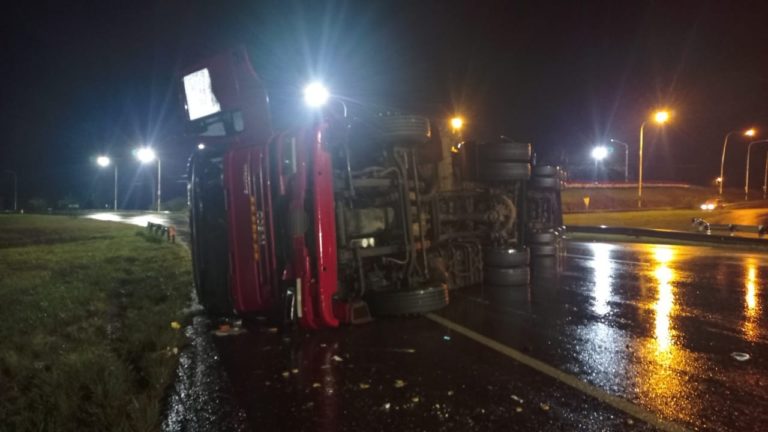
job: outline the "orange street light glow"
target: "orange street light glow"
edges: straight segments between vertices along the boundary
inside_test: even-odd
[[[750,129],[744,132],[744,135],[747,136],[752,137],[756,135],[756,130],[753,128]]]
[[[456,116],[458,117],[453,117],[450,121],[451,125],[454,130],[458,130],[462,128],[464,123],[464,120],[460,117]]]
[[[654,114],[654,119],[657,123],[661,124],[666,123],[669,119],[671,114],[667,111],[659,111]]]

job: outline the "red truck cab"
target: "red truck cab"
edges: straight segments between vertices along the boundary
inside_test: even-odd
[[[203,148],[190,159],[190,218],[193,260],[198,297],[206,308],[220,314],[289,314],[288,319],[298,318],[303,327],[313,328],[338,326],[332,305],[337,283],[333,186],[330,159],[323,140],[325,126],[322,122],[288,133],[274,134],[271,128],[267,95],[263,84],[252,68],[244,49],[233,49],[206,60],[184,71],[182,78],[184,105],[191,127]],[[223,198],[204,193],[199,184],[214,184],[218,181]],[[227,251],[226,256],[206,254],[209,248]],[[202,166],[218,168],[205,171]]]

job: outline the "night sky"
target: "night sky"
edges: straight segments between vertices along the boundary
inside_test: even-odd
[[[112,170],[98,170],[92,158],[105,151],[120,159],[122,206],[149,207],[153,169],[138,167],[129,151],[142,143],[152,143],[163,159],[163,198],[183,197],[185,161],[196,144],[182,135],[175,73],[179,67],[223,48],[241,44],[248,49],[257,72],[264,78],[275,107],[275,124],[288,125],[301,88],[310,78],[323,78],[336,94],[367,110],[397,110],[424,113],[440,119],[458,111],[469,119],[468,135],[491,139],[498,134],[533,143],[540,161],[564,163],[574,169],[589,162],[588,151],[594,144],[614,138],[630,143],[630,177],[635,177],[639,126],[654,107],[671,107],[674,120],[662,129],[649,125],[646,130],[646,178],[709,184],[717,175],[723,136],[730,130],[756,126],[768,139],[768,4],[760,1],[514,1],[496,2],[466,1],[365,1],[197,2],[167,0],[152,2],[21,2],[5,7],[0,20],[5,31],[2,72],[0,169],[18,172],[20,203],[38,197],[53,206],[66,196],[90,206],[111,203]],[[743,186],[745,141],[735,139],[727,158],[726,185]],[[10,208],[10,175],[0,173],[0,207]],[[764,158],[759,150],[754,175],[761,178]],[[616,167],[624,160],[612,155]]]

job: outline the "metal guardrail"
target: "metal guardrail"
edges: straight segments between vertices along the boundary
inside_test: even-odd
[[[582,226],[568,225],[567,232],[575,233],[594,234],[617,235],[637,237],[648,237],[693,242],[712,243],[734,245],[768,247],[768,240],[761,238],[739,237],[734,236],[730,233],[726,235],[719,234],[663,230],[643,228],[616,227],[600,226]]]
[[[712,224],[701,218],[692,218],[692,225],[699,231],[709,234],[713,231],[727,231],[731,233],[740,232],[756,233],[761,237],[765,235],[768,231],[768,227],[761,225],[726,224]]]
[[[168,242],[175,243],[176,237],[176,228],[173,226],[167,226],[150,222],[147,222],[147,228],[150,233],[158,235],[165,236]]]

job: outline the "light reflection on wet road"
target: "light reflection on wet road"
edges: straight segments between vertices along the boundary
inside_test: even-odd
[[[493,312],[458,302],[442,315],[516,348],[530,346],[530,355],[670,419],[690,427],[718,430],[757,430],[768,420],[768,399],[766,365],[765,317],[761,308],[766,299],[764,287],[768,271],[768,259],[762,254],[704,247],[653,245],[615,245],[596,243],[570,243],[562,260],[563,271],[558,281],[545,285],[534,286],[530,316],[520,317],[513,313]],[[730,356],[732,352],[747,352],[752,359],[741,363]],[[513,328],[526,334],[524,338],[508,334],[502,328]]]

